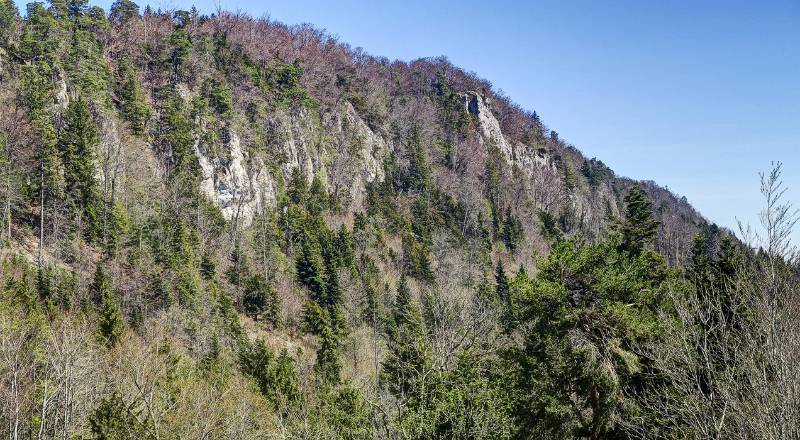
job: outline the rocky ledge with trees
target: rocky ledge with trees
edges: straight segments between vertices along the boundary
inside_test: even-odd
[[[21,15],[11,0],[0,0],[0,426],[8,439],[317,438],[321,439],[544,438],[797,438],[800,434],[800,328],[796,254],[789,237],[798,217],[784,198],[780,164],[762,178],[765,207],[758,230],[742,227],[739,237],[704,220],[687,202],[655,184],[622,178],[596,158],[588,159],[530,112],[493,90],[491,84],[438,58],[401,62],[367,55],[308,25],[290,26],[237,13],[142,9],[130,0],[116,0],[108,12],[83,0],[32,2]]]

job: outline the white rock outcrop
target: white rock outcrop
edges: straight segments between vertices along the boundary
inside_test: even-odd
[[[258,157],[251,161],[242,149],[239,137],[235,132],[230,132],[228,141],[225,145],[230,151],[229,159],[212,158],[198,139],[194,146],[202,174],[200,185],[200,191],[213,202],[217,204],[227,220],[235,220],[244,225],[249,225],[255,215],[266,206],[275,206],[275,189],[274,180],[270,175],[262,161]]]
[[[520,143],[514,145],[506,139],[499,123],[490,108],[490,100],[475,92],[469,92],[464,95],[464,99],[466,111],[477,117],[483,143],[494,144],[504,156],[508,164],[515,164],[530,175],[534,167],[553,167],[552,161],[547,153],[541,153],[531,146]]]

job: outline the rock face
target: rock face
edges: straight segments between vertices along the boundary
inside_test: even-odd
[[[243,153],[239,136],[234,132],[230,132],[226,145],[230,153],[229,159],[223,159],[211,157],[207,149],[201,149],[202,144],[199,140],[195,141],[195,153],[198,159],[202,173],[202,178],[200,184],[200,191],[218,205],[227,220],[236,220],[246,225],[250,223],[255,215],[265,207],[275,205],[275,190],[274,181],[261,160],[256,158],[251,162]],[[248,172],[248,161],[251,165]]]
[[[248,151],[237,132],[230,130],[222,147],[225,158],[215,157],[212,146],[204,144],[198,135],[194,148],[202,173],[199,191],[219,207],[227,220],[238,221],[240,225],[247,226],[262,209],[275,206],[279,177],[287,182],[296,168],[310,184],[315,175],[319,175],[330,189],[336,187],[343,188],[352,203],[359,207],[364,201],[367,183],[384,178],[383,161],[392,149],[385,139],[371,130],[350,103],[345,103],[341,112],[326,119],[323,129],[305,110],[293,115],[282,113],[274,114],[268,122],[275,142],[271,155],[279,159],[278,166],[269,167],[265,155]],[[341,139],[339,147],[334,149],[323,143],[321,130],[325,139]],[[340,181],[333,182],[328,174],[335,174]],[[328,173],[333,168],[339,168],[336,173]],[[272,174],[279,170],[280,176]]]
[[[467,92],[464,96],[464,103],[466,111],[478,117],[478,125],[481,131],[483,142],[494,144],[504,156],[509,164],[515,164],[529,175],[533,172],[533,167],[553,167],[553,163],[548,154],[539,152],[534,148],[522,143],[513,144],[506,140],[500,125],[489,107],[491,101],[475,92]]]
[[[542,153],[531,147],[521,143],[514,145],[506,139],[498,121],[490,109],[490,100],[475,92],[469,92],[464,95],[465,110],[478,118],[478,123],[484,143],[494,144],[504,156],[509,164],[514,164],[530,175],[534,166],[542,166],[553,167],[552,162],[547,154]]]
[[[528,181],[532,192],[542,186],[557,187],[562,185],[563,174],[558,170],[559,165],[557,161],[565,159],[555,159],[549,154],[522,143],[511,144],[504,135],[499,122],[490,109],[491,104],[490,100],[475,92],[469,92],[464,95],[465,110],[477,117],[481,138],[484,145],[495,145],[505,158],[507,163],[523,173]],[[571,221],[582,224],[593,234],[598,234],[602,230],[605,216],[610,215],[614,216],[619,214],[619,208],[616,204],[610,185],[606,183],[589,192],[567,190],[563,192],[564,203],[570,208]],[[563,167],[569,166],[562,163]]]
[[[354,157],[350,158],[356,168],[351,174],[352,180],[347,184],[351,201],[357,206],[363,203],[366,192],[366,184],[375,181],[381,181],[385,178],[383,164],[384,160],[392,150],[386,140],[371,129],[358,114],[352,104],[346,102],[343,118],[338,120],[337,129],[349,139],[348,150]],[[342,151],[333,154],[345,154],[348,152]]]

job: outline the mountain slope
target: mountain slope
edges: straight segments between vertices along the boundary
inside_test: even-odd
[[[524,348],[534,290],[553,288],[554,258],[584,258],[600,265],[604,255],[615,265],[607,271],[570,266],[592,289],[624,292],[608,300],[625,312],[596,312],[633,337],[591,339],[572,353],[560,346],[551,351],[578,358],[597,345],[599,370],[612,370],[610,382],[623,383],[620,359],[632,360],[633,346],[649,339],[657,292],[675,267],[690,260],[698,231],[714,230],[688,203],[652,182],[636,182],[616,175],[598,159],[588,159],[532,114],[492,90],[490,83],[439,58],[400,62],[367,55],[310,26],[293,27],[227,12],[206,16],[194,11],[140,11],[131,1],[117,0],[109,15],[80,1],[31,3],[22,19],[8,0],[0,0],[0,101],[2,234],[2,329],[6,337],[48,358],[19,361],[27,381],[23,393],[13,396],[17,412],[2,409],[1,418],[27,433],[82,435],[123,426],[130,438],[161,438],[160,429],[177,437],[252,438],[267,435],[310,438],[428,438],[426,419],[436,417],[439,436],[522,437],[547,432],[521,423],[526,408],[542,404],[504,388],[532,365],[505,357]],[[594,429],[622,434],[612,411]],[[643,228],[640,246],[622,246],[632,228]],[[51,374],[57,389],[51,399],[38,374]],[[578,418],[599,418],[600,409],[587,407]],[[632,224],[633,205],[643,218],[657,223]]]

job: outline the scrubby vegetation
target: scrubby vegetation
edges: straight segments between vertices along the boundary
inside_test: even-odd
[[[650,182],[634,182],[615,175],[601,160],[585,158],[538,118],[493,91],[490,84],[437,58],[404,63],[370,56],[308,26],[293,27],[225,12],[142,10],[130,0],[117,0],[107,12],[82,0],[31,2],[22,16],[10,0],[0,0],[0,422],[8,439],[81,438],[114,439],[215,438],[422,439],[445,438],[795,438],[800,434],[796,255],[788,239],[797,217],[783,199],[779,165],[761,180],[766,202],[760,235],[733,234],[705,221],[683,200]]]

